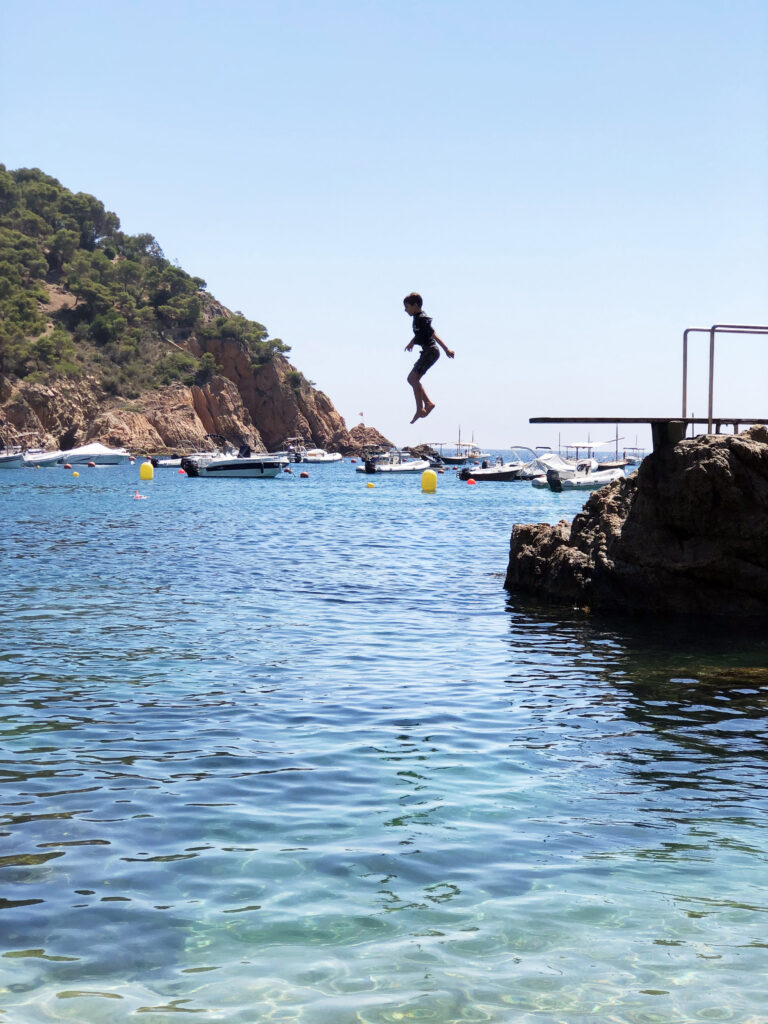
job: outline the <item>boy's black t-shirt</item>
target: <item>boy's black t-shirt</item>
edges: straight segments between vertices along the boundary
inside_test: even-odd
[[[424,350],[429,347],[437,347],[434,337],[435,332],[432,326],[431,318],[422,311],[420,311],[413,316],[413,329],[415,342]]]

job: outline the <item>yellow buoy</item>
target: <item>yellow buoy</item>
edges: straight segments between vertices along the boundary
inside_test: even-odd
[[[422,490],[426,493],[434,493],[437,485],[437,475],[433,470],[429,469],[422,472],[421,481]]]
[[[76,471],[74,471],[72,475],[74,476],[72,477],[79,477],[79,473]]]
[[[140,465],[140,479],[143,481],[153,480],[154,470],[151,461],[146,461]]]
[[[374,483],[369,481],[366,485],[367,488],[374,488]]]

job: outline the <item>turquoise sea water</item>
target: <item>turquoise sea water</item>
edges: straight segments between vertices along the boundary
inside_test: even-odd
[[[346,463],[268,481],[192,480],[166,469],[140,484],[137,467],[2,471],[3,641],[0,668],[0,1022],[164,1022],[180,1020],[322,1024],[382,1024],[399,1021],[641,1024],[768,1020],[766,859],[768,647],[761,634],[624,619],[602,622],[511,602],[502,587],[512,523],[572,518],[584,495],[538,491],[523,483],[464,485],[449,471],[433,496],[421,493],[419,477],[369,479]]]

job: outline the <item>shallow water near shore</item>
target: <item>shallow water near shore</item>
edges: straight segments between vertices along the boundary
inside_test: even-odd
[[[395,1021],[650,1024],[765,1021],[768,1003],[766,862],[768,645],[759,633],[629,618],[601,621],[512,602],[502,588],[512,524],[573,518],[586,496],[539,491],[524,483],[463,484],[448,471],[432,496],[421,492],[418,476],[370,479],[345,462],[269,480],[191,480],[168,469],[141,483],[137,467],[2,471],[4,641],[0,658],[0,1022],[166,1022],[188,1012],[200,1021],[383,1024]]]

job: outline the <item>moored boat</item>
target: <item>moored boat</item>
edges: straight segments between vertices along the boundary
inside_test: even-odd
[[[378,473],[392,473],[421,472],[431,467],[427,459],[414,459],[409,457],[403,452],[393,449],[385,453],[366,457],[363,466],[356,466],[356,472],[369,474]]]
[[[92,463],[96,465],[115,465],[129,462],[134,457],[126,448],[111,448],[98,442],[94,442],[73,449],[62,451],[63,462],[72,465],[80,465]]]
[[[500,455],[491,463],[486,459],[477,466],[465,466],[461,468],[458,475],[460,480],[491,481],[509,481],[519,479],[524,463],[520,460],[505,462]]]
[[[549,451],[536,454],[534,458],[525,463],[521,472],[521,479],[533,480],[540,477],[545,477],[548,469],[556,469],[565,471],[574,470],[577,464],[575,461],[565,459],[556,452]],[[595,469],[598,463],[594,462]]]
[[[7,435],[3,440],[4,451],[0,450],[0,468],[17,468],[24,465],[24,460],[22,448],[18,445],[10,445]]]
[[[335,452],[330,452],[321,448],[313,448],[311,449],[306,449],[302,461],[308,463],[317,464],[338,462],[342,460],[342,454]]]
[[[573,471],[565,471],[557,469],[549,469],[546,474],[546,484],[553,491],[559,492],[565,490],[577,489],[594,490],[626,477],[623,470],[619,468],[600,470],[595,460],[589,460],[580,460]]]
[[[535,451],[525,446],[511,448],[510,457],[505,461],[504,456],[497,456],[492,463],[489,457],[483,458],[479,465],[463,467],[459,472],[459,479],[464,480],[474,479],[476,481],[506,481],[519,480],[524,468],[530,460],[530,456],[536,457]]]
[[[481,450],[473,441],[469,443],[461,441],[461,429],[459,428],[455,451],[450,454],[445,454],[442,449],[442,444],[438,442],[439,452],[439,456],[442,463],[451,466],[458,466],[463,465],[471,461],[478,461],[490,459],[490,454]]]
[[[43,468],[63,465],[65,452],[61,450],[55,451],[31,451],[24,454],[24,465],[33,468]]]
[[[283,457],[262,453],[252,454],[249,445],[242,445],[237,456],[222,454],[199,455],[182,458],[180,467],[191,477],[242,478],[275,478],[288,464],[289,460]]]
[[[308,448],[302,437],[287,438],[285,450],[273,454],[288,458],[293,463],[308,463],[317,464],[338,462],[342,460],[342,454],[335,452],[330,452],[320,447]]]

